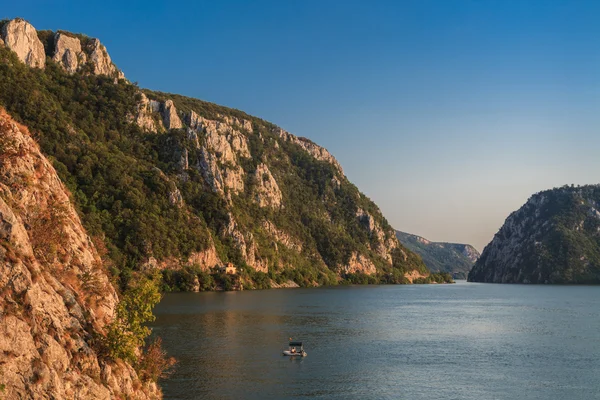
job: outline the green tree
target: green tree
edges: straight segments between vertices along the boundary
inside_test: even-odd
[[[110,356],[116,359],[122,359],[135,363],[140,353],[140,349],[144,344],[146,338],[152,331],[144,324],[154,321],[155,317],[152,312],[153,308],[161,299],[161,294],[159,290],[159,285],[161,281],[160,273],[158,271],[150,277],[142,276],[137,282],[133,283],[123,295],[121,300],[118,305],[115,320],[110,324],[106,340]]]

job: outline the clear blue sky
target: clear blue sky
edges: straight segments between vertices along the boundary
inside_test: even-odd
[[[533,192],[569,183],[599,183],[600,171],[600,1],[421,0],[409,1],[246,1],[128,2],[124,7],[120,1],[21,1],[6,2],[0,9],[0,18],[22,16],[39,29],[63,29],[99,37],[126,76],[144,87],[187,95],[233,107],[269,120],[298,135],[306,136],[329,149],[341,162],[349,178],[381,207],[393,227],[438,241],[469,242],[481,250],[511,212],[521,206]]]

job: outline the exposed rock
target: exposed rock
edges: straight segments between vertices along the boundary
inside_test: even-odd
[[[159,101],[155,100],[149,100],[149,103],[150,111],[153,112],[159,113],[161,110],[161,104]]]
[[[282,195],[278,185],[266,164],[262,163],[257,166],[255,173],[256,186],[254,198],[257,204],[261,207],[266,207],[277,208],[281,207]]]
[[[228,215],[228,224],[222,233],[223,236],[229,236],[233,241],[235,246],[240,252],[246,263],[251,267],[258,271],[264,272],[268,272],[268,263],[260,257],[252,233],[243,234],[234,217],[230,212]]]
[[[53,57],[53,61],[59,63],[68,73],[72,74],[76,72],[78,68],[86,63],[87,57],[83,51],[79,39],[59,32],[55,35],[54,43],[55,49]]]
[[[206,150],[203,146],[200,151],[197,168],[201,173],[209,186],[213,192],[218,193],[223,193],[223,180],[219,169],[216,162],[215,156],[214,156]]]
[[[231,118],[225,118],[225,122],[210,120],[200,116],[192,110],[186,117],[189,127],[198,132],[206,132],[207,147],[218,155],[219,161],[236,163],[236,153],[242,157],[251,157],[249,150],[246,136],[239,131],[235,129],[235,125],[241,125],[246,127],[244,129],[251,131],[252,127],[250,121],[240,122],[239,120]]]
[[[308,139],[296,136],[280,128],[278,128],[275,133],[284,140],[292,142],[301,147],[316,159],[318,160],[327,162],[333,165],[342,176],[344,175],[343,170],[341,166],[337,160],[324,148],[317,145]]]
[[[394,238],[387,239],[384,231],[372,215],[360,208],[356,211],[356,215],[360,222],[369,232],[372,238],[376,239],[376,246],[371,245],[373,251],[375,251],[390,264],[392,263],[391,251],[397,247],[397,240]]]
[[[600,185],[589,185],[580,187],[566,186],[534,194],[521,208],[510,215],[491,241],[486,247],[468,275],[468,281],[503,283],[600,283],[600,211]]]
[[[353,252],[349,261],[347,265],[343,266],[343,272],[347,274],[350,273],[363,273],[369,275],[376,274],[376,268],[373,262],[368,258],[357,252]]]
[[[413,283],[415,279],[426,278],[430,275],[426,274],[423,274],[416,270],[411,271],[407,272],[404,275],[410,283]]]
[[[222,172],[223,182],[225,187],[231,190],[232,193],[238,193],[244,191],[244,171],[240,166],[236,166],[230,167],[225,166],[221,168]]]
[[[124,75],[113,63],[104,45],[97,39],[91,39],[89,46],[90,55],[89,58],[93,65],[93,73],[96,75],[106,75],[120,79],[124,79]]]
[[[115,313],[117,295],[101,265],[101,261],[92,242],[86,233],[64,187],[51,164],[41,153],[25,128],[15,123],[4,111],[0,112],[0,287],[3,294],[0,300],[0,347],[1,383],[5,385],[2,397],[11,398],[107,399],[136,397],[140,399],[159,398],[159,389],[154,385],[142,384],[131,366],[123,363],[112,363],[99,358],[94,347],[93,335],[102,334]]]
[[[194,143],[194,147],[197,149],[201,148],[200,147],[199,139],[198,134],[196,131],[188,127],[187,132],[188,139]]]
[[[3,26],[1,34],[6,46],[16,53],[19,59],[27,65],[31,67],[44,68],[46,57],[44,47],[38,37],[36,29],[29,23],[23,19],[17,18],[8,22]]]
[[[271,288],[298,288],[300,287],[298,284],[291,280],[289,280],[280,284],[276,283],[275,281],[271,280]]]
[[[144,93],[140,92],[141,99],[137,106],[137,111],[135,116],[133,119],[136,124],[145,132],[159,132],[163,130],[162,126],[158,127],[152,114],[160,110],[160,103],[153,100],[149,100]]]
[[[170,204],[176,206],[180,208],[183,206],[183,198],[181,194],[181,193],[177,187],[176,187],[171,191],[169,193],[169,200]]]
[[[332,185],[334,188],[335,189],[340,189],[341,185],[341,181],[336,177],[338,176],[334,176],[331,180]]]
[[[302,243],[297,240],[275,226],[272,222],[267,220],[263,220],[261,226],[263,230],[269,234],[274,240],[299,253],[303,252],[302,251],[303,247]]]
[[[216,266],[223,264],[218,256],[212,240],[211,238],[209,247],[203,251],[199,252],[195,252],[191,254],[188,260],[188,264],[194,264],[200,266],[203,270],[208,271]]]
[[[163,122],[167,130],[168,129],[179,129],[183,127],[181,120],[178,115],[175,107],[173,101],[169,99],[170,100],[166,100],[162,107]]]

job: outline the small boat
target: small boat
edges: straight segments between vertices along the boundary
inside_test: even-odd
[[[288,350],[283,350],[283,355],[288,356],[298,356],[302,357],[307,356],[307,353],[304,351],[302,342],[294,341],[290,341]]]

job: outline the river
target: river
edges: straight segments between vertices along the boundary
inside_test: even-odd
[[[153,325],[154,333],[162,337],[165,350],[179,360],[175,373],[161,383],[166,399],[275,399],[298,398],[337,399],[561,399],[600,399],[600,286],[547,286],[482,284],[460,281],[452,285],[405,285],[361,286],[233,292],[183,293],[167,294],[155,310],[158,319]],[[281,352],[290,337],[303,342],[308,357],[297,359],[282,356]]]

